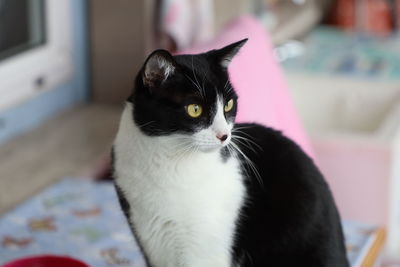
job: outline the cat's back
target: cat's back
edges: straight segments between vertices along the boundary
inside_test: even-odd
[[[256,124],[236,124],[233,133],[239,137],[236,141],[238,147],[247,158],[241,157],[248,201],[242,210],[242,219],[238,225],[238,236],[234,248],[235,259],[244,261],[242,266],[266,266],[270,264],[274,266],[348,266],[340,220],[335,204],[328,185],[310,157],[306,155],[298,145],[278,131]],[[242,251],[251,251],[252,259],[244,257]],[[256,240],[265,240],[262,245]]]

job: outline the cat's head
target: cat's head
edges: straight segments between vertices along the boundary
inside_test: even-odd
[[[247,40],[247,38],[218,50],[212,50],[202,54],[173,56],[165,50],[156,50],[148,57],[138,75],[133,92],[128,101],[133,103],[134,108],[133,115],[134,121],[143,133],[149,136],[173,136],[184,139],[191,147],[195,147],[204,152],[215,150],[227,145],[231,139],[231,134],[237,110],[237,96],[229,80],[227,69],[230,62]]]

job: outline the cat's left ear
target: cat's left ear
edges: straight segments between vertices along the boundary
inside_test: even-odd
[[[215,57],[216,57],[220,64],[223,68],[227,69],[234,56],[236,55],[241,48],[248,40],[247,38],[231,44],[222,48],[217,50],[211,51],[211,54]]]
[[[147,86],[151,87],[155,87],[159,86],[162,82],[166,81],[169,77],[173,75],[176,69],[176,63],[172,55],[168,51],[164,50],[157,50],[150,54],[145,63],[142,74],[143,83]]]

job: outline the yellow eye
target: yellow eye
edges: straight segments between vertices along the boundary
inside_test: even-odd
[[[232,109],[234,105],[234,103],[233,99],[231,99],[225,104],[224,109],[225,112],[229,112],[231,109],[232,111]]]
[[[191,104],[187,106],[186,105],[186,110],[189,115],[190,116],[194,118],[195,118],[199,117],[202,113],[203,110],[201,105],[195,104]]]

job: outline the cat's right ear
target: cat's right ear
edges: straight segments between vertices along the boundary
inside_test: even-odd
[[[225,69],[227,69],[234,56],[237,54],[242,47],[248,40],[247,38],[231,44],[222,48],[217,50],[213,50],[209,52],[215,58],[216,58],[220,65]]]
[[[146,60],[144,66],[142,73],[142,78],[144,85],[148,86],[148,87],[152,88],[156,87],[160,85],[170,77],[173,75],[176,70],[176,63],[173,57],[168,51],[164,50],[157,50],[152,53],[149,56]]]

